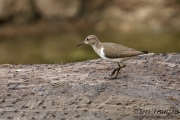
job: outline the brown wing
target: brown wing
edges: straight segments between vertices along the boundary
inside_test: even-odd
[[[144,51],[140,51],[130,48],[127,47],[119,44],[113,43],[103,43],[104,50],[105,56],[105,57],[112,58],[120,58],[127,57],[131,57],[143,54],[144,54],[148,53]]]

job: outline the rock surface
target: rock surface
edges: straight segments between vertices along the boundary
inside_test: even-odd
[[[121,70],[121,74],[119,74],[118,78],[114,80],[104,79],[116,66],[116,64],[99,60],[91,60],[83,62],[60,64],[62,65],[54,64],[45,64],[23,65],[0,65],[0,120],[12,119],[16,120],[20,119],[24,120],[25,119],[31,120],[35,119],[39,120],[40,119],[77,120],[81,119],[92,120],[117,120],[121,119],[126,120],[133,120],[146,118],[147,119],[170,119],[175,120],[180,119],[180,53],[171,53],[167,54],[161,54],[150,56],[144,56],[127,61],[127,67]]]

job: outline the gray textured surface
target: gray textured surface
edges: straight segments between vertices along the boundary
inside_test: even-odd
[[[172,53],[170,54],[162,54],[151,56],[145,56],[127,61],[127,66],[122,70],[117,79],[113,80],[104,79],[104,77],[108,75],[116,65],[105,61],[93,60],[83,62],[62,64],[60,65],[56,64],[26,65],[0,65],[0,120],[12,119],[29,120],[33,119],[40,120],[38,119],[73,120],[93,120],[97,119],[106,120],[117,120],[121,119],[126,120],[133,120],[146,118],[147,119],[170,119],[177,120],[180,116],[180,92],[180,54],[176,53]]]

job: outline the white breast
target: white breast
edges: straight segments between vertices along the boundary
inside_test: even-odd
[[[100,50],[93,46],[92,46],[95,52],[101,57],[101,53],[100,55],[101,49]]]
[[[102,46],[100,50],[98,50],[94,47],[93,46],[94,51],[103,59],[111,62],[120,62],[124,60],[120,58],[113,59],[105,57],[104,48]]]
[[[100,51],[100,57],[104,59],[108,59],[109,58],[105,57],[104,48],[102,47]]]

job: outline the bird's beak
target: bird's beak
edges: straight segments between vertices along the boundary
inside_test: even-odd
[[[84,44],[84,41],[80,43],[75,46],[77,47]]]

